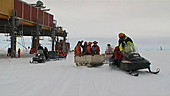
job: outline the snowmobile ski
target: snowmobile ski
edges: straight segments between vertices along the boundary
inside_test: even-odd
[[[148,67],[149,73],[156,74],[158,74],[160,71],[159,67],[158,69],[157,67],[156,71],[151,71],[150,67],[149,69]]]
[[[36,61],[30,61],[31,64],[38,64],[38,62]]]

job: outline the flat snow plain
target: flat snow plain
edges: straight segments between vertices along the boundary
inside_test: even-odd
[[[140,73],[138,77],[131,76],[124,72],[117,69],[112,69],[106,64],[100,67],[92,68],[88,68],[84,66],[79,67],[75,66],[74,62],[73,53],[69,53],[67,60],[54,61],[50,61],[45,63],[35,64],[30,64],[31,57],[21,58],[0,58],[0,96],[170,96],[170,51],[140,51],[141,56],[146,57],[152,64],[151,66],[154,71],[158,66],[161,70],[160,73],[157,75],[144,72],[147,70],[140,70]]]

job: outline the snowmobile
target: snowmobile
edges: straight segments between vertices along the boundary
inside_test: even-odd
[[[93,67],[102,66],[103,65],[105,60],[105,56],[103,55],[85,55],[83,56],[82,56],[78,57],[80,56],[75,56],[74,58],[74,62],[75,62],[77,66],[82,66]]]
[[[158,74],[160,70],[158,67],[157,70],[155,72],[151,71],[150,65],[152,64],[146,59],[142,57],[141,57],[139,53],[133,53],[135,52],[128,54],[126,54],[120,62],[119,65],[120,63],[119,67],[120,69],[125,71],[129,73],[130,75],[134,76],[138,76],[139,74],[138,70],[141,69],[145,69],[147,68],[149,73],[156,74]],[[118,65],[115,65],[115,64],[114,60],[113,62],[109,64],[112,68],[114,65],[114,67]]]
[[[29,62],[31,63],[45,63],[45,59],[44,55],[39,53],[35,53],[34,58],[33,56],[32,61]]]

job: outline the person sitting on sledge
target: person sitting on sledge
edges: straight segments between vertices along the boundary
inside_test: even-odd
[[[85,51],[85,55],[92,55],[92,47],[91,46],[92,42],[89,42]]]
[[[107,44],[107,47],[105,53],[106,54],[105,56],[106,62],[110,61],[108,62],[113,62],[114,60],[114,55],[113,57],[114,53],[113,55],[114,51],[110,44]]]
[[[131,38],[126,36],[124,33],[119,33],[119,47],[120,51],[124,54],[122,55],[125,56],[125,57],[131,53],[131,52],[135,52],[135,47]]]
[[[85,42],[82,40],[80,41],[80,45],[82,49],[82,55],[85,55],[85,53],[87,46],[87,42],[85,40]],[[84,43],[83,45],[83,41]]]
[[[95,41],[93,42],[94,46],[93,44],[92,49],[93,54],[95,54],[100,55],[100,47],[96,44],[99,42]]]
[[[87,42],[85,41],[83,46],[82,47],[83,50],[82,53],[85,54],[87,47]]]
[[[113,50],[114,51],[110,44],[107,44],[107,48],[105,52],[107,54],[113,54]]]
[[[79,40],[74,50],[74,55],[77,56],[81,56],[82,55],[81,50],[81,42]]]

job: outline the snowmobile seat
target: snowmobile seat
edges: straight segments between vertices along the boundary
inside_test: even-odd
[[[131,54],[127,57],[122,59],[121,63],[120,64],[120,69],[127,71],[135,71],[141,69],[149,68],[151,63],[147,60],[145,58],[141,57],[139,53],[133,53]]]

